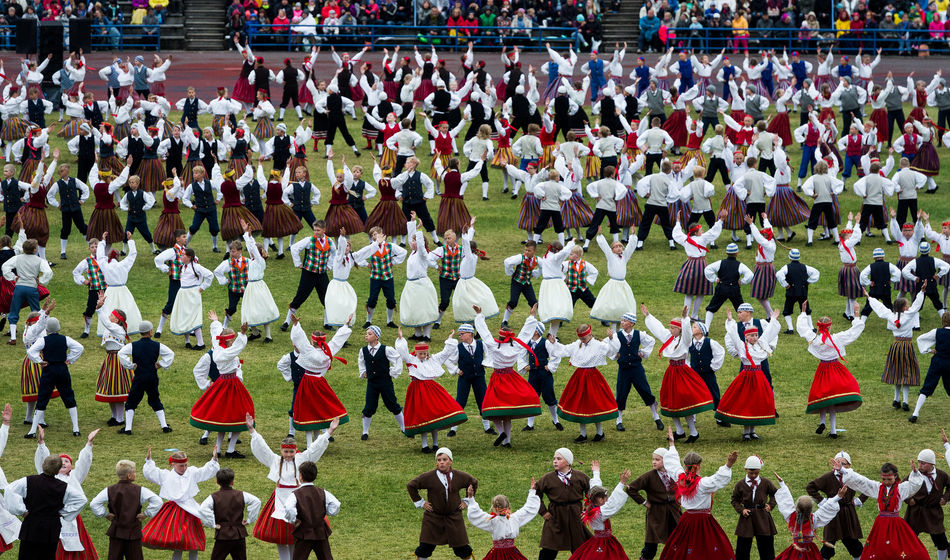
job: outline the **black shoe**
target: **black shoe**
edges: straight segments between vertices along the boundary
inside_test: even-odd
[[[199,440],[199,445],[208,445],[208,438],[206,437],[201,437]]]
[[[132,435],[132,434],[131,430],[127,430],[123,427],[117,431],[118,434],[123,435]]]
[[[850,322],[853,318],[844,313],[842,313],[842,315],[843,319]]]
[[[221,250],[219,248],[215,247],[212,250],[213,253],[221,253]]]
[[[488,197],[483,196],[482,199],[482,201],[487,201],[489,200]]]
[[[73,431],[73,436],[75,437],[79,437],[81,436],[81,432],[79,431]]]
[[[887,245],[892,245],[893,243],[893,241],[889,239],[885,241]]]
[[[795,238],[796,234],[793,230],[788,237],[786,241],[789,242],[793,239]]]
[[[892,403],[892,407],[896,409],[900,409],[901,407],[900,402],[896,400],[895,399]]]
[[[81,339],[85,339],[89,337],[89,335],[87,332],[83,332],[80,336]]]
[[[659,419],[655,420],[656,427],[658,431],[661,431],[665,429],[664,423]]]
[[[2,331],[6,325],[7,323],[7,319],[5,315],[2,317],[0,317],[0,331]]]
[[[669,247],[670,252],[671,251],[676,251],[677,249],[675,245],[673,245]]]
[[[587,436],[580,435],[573,439],[574,443],[586,443],[588,440]]]
[[[910,417],[909,417],[908,421],[911,423],[915,423],[917,422],[918,416],[914,415]]]
[[[398,325],[391,321],[389,322],[387,322],[386,327],[389,328],[393,329],[397,329],[399,328]]]
[[[820,423],[818,427],[815,432],[815,433],[819,435],[823,433],[825,431],[826,427],[825,423]]]
[[[589,250],[589,246],[585,246],[582,248],[584,253],[587,253]]]
[[[913,327],[912,330],[915,331],[920,331],[921,329],[921,327],[917,326],[919,327]]]
[[[48,265],[52,268],[57,266],[57,264],[52,262],[48,261]]]
[[[372,324],[368,321],[366,321],[363,325],[362,329],[368,329],[371,325]],[[287,329],[282,329],[285,330]]]
[[[284,259],[286,255],[283,253],[281,253],[276,256],[276,260],[280,260]]]
[[[164,426],[166,427],[162,427],[162,432],[165,433],[169,433],[173,432],[173,429],[169,426]]]
[[[732,425],[728,422],[723,421],[717,419],[716,422],[717,426],[723,428],[730,428],[731,426]]]
[[[37,425],[41,427],[45,430],[46,428],[47,430],[49,426],[44,422],[42,422]]]
[[[273,338],[269,337],[266,337],[263,341],[263,343],[267,344],[269,343],[273,343]]]
[[[431,448],[427,446],[426,447],[422,447],[421,452],[424,454],[429,454],[434,453],[434,450]]]
[[[783,334],[789,335],[790,334],[794,334],[794,331],[790,329],[786,329],[788,330],[783,331]]]
[[[501,327],[506,328],[508,328],[508,321],[504,321],[501,323]]]
[[[334,442],[335,440],[333,436],[330,436],[328,439],[329,442]],[[239,439],[238,442],[239,443],[241,443]]]
[[[595,442],[599,442],[604,440],[605,439],[605,435],[603,434],[597,434],[593,437],[592,441]]]
[[[240,452],[236,451],[232,452],[226,452],[225,454],[225,458],[234,459],[242,459],[246,458],[246,456]]]
[[[357,158],[361,156],[361,154],[359,150],[354,150],[354,153]]]
[[[66,253],[61,253],[60,255],[60,259],[63,260],[67,260],[67,256]]]
[[[457,431],[453,430],[449,430],[448,434],[446,435],[449,437],[455,437],[457,433]]]
[[[198,351],[204,351],[202,350],[206,349],[206,345],[202,344],[201,345],[197,345],[192,347],[193,350]]]
[[[247,335],[247,340],[250,341],[258,339],[262,337],[262,334],[258,333],[254,333]]]
[[[25,425],[31,426],[32,425],[32,421],[30,420],[24,420],[23,423]]]
[[[564,429],[563,425],[559,422],[554,422],[554,427],[555,427],[557,431],[564,431]]]
[[[516,194],[512,194],[511,197],[512,200],[514,200],[518,198],[518,195]]]
[[[746,433],[744,433],[742,437],[742,442],[747,442],[751,441],[751,437],[750,434]]]
[[[161,334],[163,334],[159,331],[158,331],[154,333],[153,338],[157,338],[155,339],[161,338]]]
[[[510,449],[512,447],[510,442],[508,443],[503,443],[501,446],[501,447]]]
[[[693,443],[697,441],[700,437],[699,434],[695,434],[697,435],[692,435],[687,438],[686,437],[685,443]]]
[[[759,440],[760,438],[755,432],[751,432],[753,433],[749,434],[751,440]]]
[[[497,435],[497,433],[495,429],[491,426],[489,428],[484,430],[485,434],[493,435]]]
[[[534,431],[534,427],[529,425],[527,425],[522,428],[522,432]]]
[[[504,441],[506,437],[506,434],[502,433],[497,436],[493,443],[493,446],[497,447],[501,445]]]
[[[286,332],[287,331],[289,327],[289,323],[285,322],[280,326],[280,330],[284,332]]]
[[[37,437],[35,433],[28,433],[23,436],[25,440],[26,439],[36,439]]]
[[[685,438],[686,436],[685,432],[683,433],[676,433],[676,431],[673,435],[674,440],[679,440]]]
[[[832,439],[838,439],[838,437],[839,437],[837,433],[830,433],[828,437]]]
[[[910,411],[908,403],[904,402],[906,403],[902,403],[901,408],[904,411]]]
[[[364,434],[361,435],[361,441],[366,441],[369,439],[369,435],[364,433]]]
[[[191,349],[193,347],[190,342],[186,342],[185,344],[185,348],[187,349]]]
[[[107,422],[107,426],[113,427],[118,426],[123,426],[125,422],[120,422],[115,419],[110,417],[108,421]]]
[[[441,323],[435,323],[431,326],[433,330],[437,330],[441,328]],[[1,328],[0,328],[1,331],[3,329]]]
[[[620,423],[616,425],[616,429],[617,431],[622,432],[626,431],[626,430],[622,423]]]
[[[779,418],[780,416],[778,412],[776,411],[774,412],[775,418]]]
[[[806,247],[810,247],[814,245],[813,244],[812,242],[806,242]]]

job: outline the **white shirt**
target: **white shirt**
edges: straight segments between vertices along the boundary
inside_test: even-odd
[[[896,218],[892,218],[889,225],[891,233],[897,243],[900,256],[913,259],[917,256],[919,245],[925,234],[924,228],[919,220],[915,224],[911,238],[905,238],[902,232],[901,225],[897,222]]]
[[[781,327],[779,321],[774,319],[769,320],[764,327],[763,331],[754,345],[749,345],[745,340],[744,335],[741,339],[734,319],[727,319],[725,325],[727,338],[731,340],[733,346],[737,351],[738,357],[743,365],[759,365],[770,357],[778,338]],[[747,354],[752,356],[754,364],[750,364]]]
[[[165,500],[172,501],[191,515],[200,518],[199,504],[193,499],[199,492],[198,483],[214,478],[220,467],[216,460],[211,459],[202,467],[189,466],[183,475],[180,475],[172,469],[159,469],[154,460],[150,458],[144,463],[143,474],[148,481],[160,486],[159,496]]]
[[[288,497],[285,505],[285,513],[284,520],[293,525],[297,520],[297,503],[295,494],[291,493]],[[340,501],[329,491],[324,489],[325,497],[325,507],[327,515],[334,516],[338,514],[340,507]],[[303,483],[300,487],[309,486],[313,486],[313,483]]]
[[[67,354],[66,361],[67,365],[75,363],[83,353],[84,347],[79,343],[66,335]],[[33,363],[40,364],[45,360],[41,355],[45,345],[45,338],[38,338],[27,350],[27,356]]]
[[[100,241],[97,246],[96,259],[108,287],[114,287],[125,286],[128,276],[136,259],[137,253],[134,240],[128,240],[128,255],[124,258],[120,260],[117,258],[110,261],[106,252],[106,241]]]
[[[673,360],[682,360],[688,357],[689,348],[692,338],[687,334],[692,332],[689,322],[691,320],[687,317],[679,319],[682,324],[681,334],[678,340],[674,340],[664,348],[661,356]],[[651,313],[645,317],[645,324],[647,328],[651,333],[662,345],[672,337],[672,333],[658,320]]]
[[[626,246],[620,255],[615,254],[603,235],[598,235],[596,238],[597,244],[604,254],[607,265],[607,273],[611,280],[625,281],[627,270],[627,264],[634,254],[637,244],[637,239],[635,235],[629,240]]]
[[[857,261],[856,245],[861,241],[862,236],[862,232],[859,225],[853,225],[850,220],[844,229],[853,229],[853,233],[849,236],[847,240],[842,240],[838,245],[839,256],[842,264],[855,264]]]
[[[692,258],[704,257],[707,253],[687,242],[687,235],[683,231],[679,221],[676,221],[673,228],[672,235],[673,239],[684,248],[687,257]],[[718,239],[724,223],[718,219],[713,226],[701,235],[697,236],[692,236],[693,240],[703,247],[707,247]]]
[[[485,357],[483,361],[484,365],[491,367],[497,370],[505,368],[515,368],[518,361],[527,352],[523,347],[515,342],[502,344],[496,342],[494,335],[487,325],[483,314],[479,313],[475,316],[474,325],[482,341]],[[516,338],[528,345],[540,322],[533,316],[529,315]],[[525,359],[533,364],[533,359],[529,354]],[[457,369],[457,355],[452,365]]]
[[[723,261],[720,260],[706,266],[704,270],[704,275],[707,280],[714,283],[718,280],[718,272]],[[754,274],[745,264],[740,262],[738,266],[738,270],[740,275],[740,284],[747,284],[752,281]]]
[[[305,370],[307,374],[322,377],[332,367],[331,358],[321,349],[313,346],[309,336],[298,323],[291,330],[291,340],[298,353],[297,364]],[[332,354],[336,355],[341,349],[352,332],[348,326],[344,325],[339,328],[336,333],[327,343]]]
[[[906,265],[901,271],[904,279],[911,280],[918,282],[923,280],[916,275],[916,270],[917,258]],[[950,272],[950,265],[938,257],[933,259],[935,267],[935,278],[937,279],[941,278]],[[935,282],[935,279],[931,279],[931,282]]]
[[[856,341],[865,328],[866,317],[858,316],[852,322],[851,328],[840,332],[831,334],[831,340],[823,343],[821,334],[814,331],[810,316],[803,312],[799,316],[796,323],[796,329],[799,335],[808,342],[808,352],[822,361],[836,361],[839,357],[838,351],[842,357],[846,355],[846,346]],[[835,346],[831,345],[832,340]]]
[[[181,264],[180,287],[182,289],[193,288],[197,287],[202,291],[206,290],[211,284],[214,277],[213,272],[195,262],[188,264]]]
[[[261,508],[261,501],[255,496],[247,492],[242,492],[243,496],[244,504],[247,510],[247,517],[245,521],[245,525],[253,525],[257,519]],[[213,496],[209,494],[201,504],[199,508],[200,512],[200,518],[206,527],[215,528],[216,522],[214,512],[214,505]]]
[[[922,289],[917,295],[910,307],[899,314],[888,309],[884,304],[874,297],[869,297],[868,302],[873,310],[880,318],[885,319],[887,328],[893,333],[894,337],[909,338],[913,337],[913,328],[919,325],[919,312],[924,302],[925,294]]]
[[[531,489],[528,493],[527,501],[523,507],[507,516],[493,516],[481,510],[475,498],[463,498],[467,506],[467,516],[472,526],[490,533],[493,541],[508,539],[515,539],[519,534],[520,528],[530,522],[536,516],[540,506],[540,499],[537,495],[535,490]],[[619,493],[626,495],[623,491]]]
[[[542,278],[546,280],[551,279],[563,279],[562,263],[569,255],[574,246],[573,239],[564,246],[562,250],[556,253],[550,253],[536,257],[538,262],[538,266],[541,270]]]
[[[438,378],[444,374],[443,364],[453,359],[456,352],[458,342],[455,338],[450,338],[446,340],[444,349],[440,352],[431,355],[424,361],[409,353],[407,340],[403,338],[398,338],[395,342],[395,348],[399,353],[402,360],[407,364],[414,364],[407,369],[411,378],[423,380],[429,380]]]
[[[853,469],[842,467],[842,483],[846,485],[857,492],[863,493],[869,496],[875,497],[879,496],[882,484],[880,481],[873,481],[857,473]],[[914,496],[923,484],[926,477],[917,471],[911,471],[908,475],[906,479],[899,483],[897,489],[901,498],[898,504],[898,508],[902,507],[905,499]]]
[[[142,513],[147,517],[154,517],[158,512],[162,505],[162,499],[152,491],[144,486],[140,486],[140,504],[142,507]],[[108,508],[109,504],[108,488],[103,488],[92,500],[89,504],[90,509],[96,517],[105,517],[109,512]]]
[[[607,358],[611,351],[609,343],[609,339],[599,340],[595,338],[591,338],[585,345],[579,339],[570,344],[564,345],[558,342],[554,342],[554,354],[561,358],[568,358],[570,365],[576,368],[595,368],[606,365]]]
[[[702,477],[698,483],[695,495],[690,498],[684,496],[679,499],[680,503],[685,510],[699,510],[711,508],[713,495],[719,490],[728,485],[731,481],[732,471],[730,467],[722,465],[712,476]],[[674,480],[678,479],[679,475],[685,472],[680,462],[679,453],[672,444],[664,457],[664,467],[669,476]]]

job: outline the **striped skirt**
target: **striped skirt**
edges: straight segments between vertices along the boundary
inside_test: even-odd
[[[599,157],[592,155],[588,155],[586,159],[584,171],[584,179],[593,180],[597,180],[600,178],[602,165],[601,160]]]
[[[909,294],[914,294],[916,291],[916,284],[914,280],[906,279],[902,276],[895,289],[900,292],[903,292]],[[901,271],[908,264],[914,260],[914,257],[907,257],[901,256],[896,265]]]
[[[114,141],[120,141],[130,136],[131,126],[130,122],[123,123],[118,123],[114,125],[113,132],[113,137]]]
[[[440,201],[437,217],[437,234],[442,235],[448,230],[452,230],[457,233],[461,232],[471,223],[471,216],[463,199],[461,198],[448,198],[443,196]]]
[[[295,234],[302,229],[302,225],[301,221],[294,213],[291,208],[281,203],[282,204],[266,204],[263,223],[262,224],[262,236],[269,238],[280,238]]]
[[[153,233],[153,239],[158,246],[165,248],[172,247],[175,243],[174,231],[178,229],[186,229],[179,213],[167,213],[163,212],[160,216]]]
[[[220,137],[224,125],[229,123],[228,115],[214,115],[212,119],[212,129],[216,137]]]
[[[347,204],[331,204],[328,207],[325,217],[327,235],[334,237],[338,237],[344,231],[349,235],[363,230],[365,226],[353,207]]]
[[[938,280],[939,285],[945,288],[950,288],[950,273],[942,277]],[[942,257],[943,261],[950,264],[950,255],[943,254]]]
[[[369,215],[366,222],[364,230],[367,232],[374,227],[380,227],[387,236],[402,236],[407,235],[407,221],[404,216],[398,202],[394,200],[380,200]]]
[[[526,192],[523,198],[520,206],[518,222],[518,229],[524,230],[529,232],[533,230],[536,225],[540,215],[540,202],[531,192]],[[549,224],[545,224],[545,227],[551,223],[549,219]]]
[[[6,142],[13,143],[24,138],[27,134],[31,124],[28,120],[14,116],[10,116],[3,123],[2,131],[0,131],[0,138]],[[75,131],[78,135],[78,124]]]
[[[287,167],[289,170],[289,177],[296,178],[295,171],[297,167],[303,167],[305,171],[304,181],[310,181],[310,174],[309,170],[307,166],[307,161],[306,157],[299,157],[295,156],[288,160]]]
[[[45,248],[49,239],[49,224],[45,208],[36,208],[25,205],[18,211],[18,216],[26,233],[28,239],[36,239],[39,245]],[[116,231],[123,231],[121,228]]]
[[[142,545],[152,549],[175,550],[194,550],[203,551],[205,547],[205,533],[200,520],[196,517],[187,512],[173,501],[166,501],[156,515],[142,528]]]
[[[920,370],[912,338],[895,337],[893,343],[888,351],[881,380],[882,383],[890,385],[903,385],[920,386]]]
[[[21,182],[31,183],[38,168],[40,160],[28,159],[21,164],[21,169],[18,178]]]
[[[625,147],[623,153],[627,155],[627,156],[630,161],[634,161],[639,154],[640,156],[640,150],[635,147]]]
[[[114,239],[121,235],[124,229],[114,208],[95,208],[90,216],[87,229],[86,240],[97,239],[102,239],[102,233],[107,232],[112,233]]]
[[[264,117],[259,119],[254,130],[254,136],[261,141],[265,141],[274,136],[274,126],[270,118]]]
[[[776,279],[774,266],[772,262],[756,262],[754,269],[754,275],[751,284],[751,297],[755,299],[770,299],[774,294],[777,280]]]
[[[195,168],[200,168],[204,169],[203,163],[199,160],[193,161],[186,161],[180,176],[180,181],[182,185],[190,185],[193,181],[193,172]],[[210,177],[210,173],[205,169],[205,177]]]
[[[126,164],[115,155],[112,156],[100,157],[98,165],[99,170],[109,170],[116,176],[120,175]]]
[[[686,165],[691,161],[696,160],[696,165],[706,168],[708,167],[708,161],[706,155],[699,149],[687,149],[679,161],[685,170]]]
[[[704,273],[706,262],[704,257],[689,257],[682,266],[676,280],[673,291],[676,293],[693,296],[705,296],[714,294],[714,285],[706,279]]]
[[[618,225],[625,228],[636,227],[640,224],[642,217],[642,212],[637,199],[636,191],[628,185],[626,194],[623,199],[617,202],[617,219]]]
[[[234,179],[235,181],[243,175],[248,165],[248,161],[246,158],[242,158],[233,158],[229,159],[228,166],[228,170],[234,171]]]
[[[380,131],[371,124],[364,114],[364,119],[361,128],[361,134],[365,139],[370,140],[375,140],[380,136]]]
[[[510,147],[498,147],[495,151],[494,155],[491,161],[491,167],[500,168],[504,169],[506,165],[516,165],[517,161]]]
[[[863,295],[863,291],[859,281],[859,273],[855,264],[842,264],[838,277],[838,294],[849,299],[857,299]]]
[[[723,229],[726,230],[736,231],[744,229],[745,225],[744,219],[745,213],[745,202],[738,198],[730,185],[727,189],[718,212],[727,211],[727,216],[723,223]]]
[[[133,374],[132,370],[124,368],[119,362],[116,351],[107,351],[107,356],[100,369],[96,385],[95,401],[100,402],[114,403],[123,402],[127,400]]]
[[[397,156],[396,152],[383,144],[382,154],[379,165],[381,169],[394,169],[396,164]]]
[[[274,491],[261,510],[253,529],[253,534],[254,538],[266,542],[281,545],[291,545],[297,540],[292,536],[293,526],[285,521],[271,517],[275,509],[276,491]]]
[[[594,213],[578,191],[574,191],[570,199],[561,204],[562,221],[565,228],[576,228],[587,227],[590,223]]]
[[[141,188],[146,191],[154,193],[163,190],[163,182],[166,178],[164,165],[160,159],[143,159],[139,167],[138,171],[141,181]]]
[[[41,371],[41,366],[31,361],[28,357],[24,357],[21,369],[20,387],[21,391],[21,402],[36,402],[38,397],[38,388]],[[54,389],[51,398],[59,398],[58,390]]]
[[[549,145],[542,145],[542,154],[539,160],[538,164],[538,168],[541,169],[546,167],[554,162],[555,158],[554,153],[557,147],[554,143]]]
[[[223,241],[240,240],[244,233],[244,229],[241,225],[242,220],[247,223],[252,233],[257,234],[262,231],[262,226],[260,222],[247,208],[243,206],[224,207],[221,214],[220,231]]]
[[[448,165],[449,159],[452,157],[451,154],[435,154],[432,158],[429,175],[433,181],[439,181],[440,179],[438,174],[436,170],[435,162],[438,161],[440,162],[443,170],[448,170]]]
[[[58,137],[62,138],[71,139],[79,134],[81,125],[88,122],[87,120],[75,117],[71,117],[69,121],[63,125],[63,126],[57,134]]]
[[[770,199],[766,210],[769,221],[774,228],[790,227],[807,221],[810,215],[810,209],[807,203],[787,184],[776,186],[775,194]]]
[[[685,230],[688,228],[688,224],[691,214],[691,207],[689,203],[678,200],[673,203],[668,203],[668,212],[671,225],[675,223],[677,214],[680,216],[679,221],[681,227]],[[660,225],[659,217],[658,216],[654,218],[654,225]]]

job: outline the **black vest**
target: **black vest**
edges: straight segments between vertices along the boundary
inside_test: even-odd
[[[935,342],[936,356],[945,359],[950,359],[950,329],[944,328],[937,328],[935,335]]]
[[[285,169],[287,161],[291,158],[290,149],[291,141],[290,136],[285,134],[283,137],[277,136],[273,136],[273,154],[272,154],[274,169]]]
[[[96,153],[96,142],[94,137],[91,133],[90,135],[84,136],[80,135],[78,142],[78,152],[77,157],[79,162],[94,162]]]
[[[44,361],[50,364],[65,364],[68,353],[68,349],[65,336],[58,333],[53,333],[44,337],[44,347],[42,354]]]
[[[149,159],[147,160],[157,159],[158,155],[157,150],[160,143],[159,139],[157,137],[153,137],[153,143],[149,146],[145,146],[143,141],[143,150],[142,155],[143,159]]]
[[[507,98],[515,95],[517,87],[520,83],[521,78],[523,74],[520,68],[514,66],[509,72],[509,77],[505,89],[505,97]]]
[[[535,356],[537,359],[537,365],[529,353],[528,355],[529,371],[534,372],[544,371],[549,362],[549,356],[543,336],[536,341],[532,340],[528,343],[529,347],[534,343],[533,349]]]
[[[167,161],[175,163],[179,165],[181,164],[184,147],[184,143],[182,139],[169,138],[169,148],[166,155]]]
[[[444,89],[438,89],[434,94],[432,103],[434,112],[445,113],[450,110],[451,102],[452,99],[451,94]]]
[[[83,110],[85,119],[90,121],[90,126],[95,129],[98,129],[100,125],[103,121],[103,117],[98,102],[93,102],[92,108],[85,104]]]
[[[108,144],[101,140],[100,139],[99,146],[99,153],[101,158],[105,158],[113,156],[115,154],[114,149],[114,141]]]
[[[45,105],[42,99],[31,100],[31,98],[28,102],[27,109],[28,119],[33,123],[37,125],[41,128],[46,128],[45,115]]]
[[[403,183],[402,192],[403,200],[408,203],[424,203],[424,195],[419,171],[414,171],[409,174],[409,178]]]
[[[458,344],[458,367],[460,371],[459,375],[468,378],[476,377],[485,375],[485,369],[483,365],[484,349],[481,340],[474,341],[475,347],[475,351],[472,355],[467,348],[467,345],[460,342]]]
[[[215,197],[211,182],[207,179],[204,179],[203,182],[196,181],[192,183],[192,189],[196,209],[202,211],[213,210],[215,205]]]
[[[261,198],[261,185],[255,178],[251,183],[242,188],[242,192],[244,199],[244,206],[253,214],[263,213],[263,208]]]
[[[135,379],[152,379],[157,377],[156,363],[159,361],[161,344],[150,338],[142,338],[132,343],[132,361],[137,366],[135,370]]]
[[[247,150],[248,144],[246,140],[242,139],[237,139],[235,144],[231,151],[231,160],[243,159],[247,160]]]
[[[881,259],[880,261],[875,261],[870,264],[870,278],[872,285],[868,287],[868,293],[875,297],[886,297],[890,295],[891,287],[890,263]]]
[[[26,495],[23,502],[29,513],[23,520],[19,535],[22,547],[24,542],[39,542],[54,543],[58,541],[61,528],[61,521],[59,512],[64,506],[67,484],[53,476],[41,474],[26,476]]]
[[[361,179],[355,181],[349,191],[352,191],[348,194],[347,203],[354,208],[362,208],[365,206],[363,198],[363,194],[365,189],[365,182]],[[352,195],[356,192],[357,196]]]
[[[630,368],[640,366],[642,359],[639,353],[641,339],[639,330],[634,330],[630,342],[627,341],[627,334],[623,331],[618,331],[615,335],[620,343],[620,348],[616,360],[620,368]]]
[[[145,149],[144,143],[140,138],[132,137],[128,137],[127,148],[128,155],[132,156],[134,160],[140,160],[143,156]]]
[[[698,351],[695,347],[694,341],[690,342],[689,350],[690,360],[690,367],[699,374],[714,374],[711,368],[711,364],[713,356],[709,337],[704,337],[703,343]]]
[[[298,90],[297,77],[297,70],[289,64],[283,70],[284,91],[290,91],[295,92]]]
[[[17,212],[22,205],[22,198],[23,194],[19,187],[19,182],[16,175],[7,180],[3,180],[0,184],[0,190],[2,188],[4,212],[9,213]]]
[[[329,93],[326,99],[326,104],[328,119],[332,121],[338,121],[343,119],[343,107],[342,96],[338,93]]]
[[[567,96],[562,94],[557,96],[554,101],[554,115],[557,120],[565,119],[569,117],[568,111],[569,113],[570,104]]]
[[[219,377],[220,373],[216,364],[213,358],[213,348],[206,353],[209,359],[209,371],[208,376],[210,381],[212,382],[216,381]]]
[[[312,184],[308,181],[303,182],[297,182],[293,183],[293,193],[292,207],[295,212],[304,213],[311,210],[311,200]]]
[[[269,93],[270,75],[270,71],[266,68],[260,67],[255,70],[255,78],[254,82],[255,92],[255,97],[257,91],[263,90]]]
[[[512,113],[515,118],[526,118],[529,116],[530,104],[527,98],[524,94],[518,94],[516,93],[510,97],[512,101]]]
[[[128,207],[128,217],[130,221],[139,222],[144,221],[146,217],[146,213],[144,209],[145,201],[142,188],[137,190],[131,190],[126,194],[126,198]]]
[[[24,149],[21,158],[21,163],[31,160],[35,160],[39,161],[44,159],[44,148],[34,146],[31,137],[27,137],[24,142]]]
[[[808,274],[806,266],[798,261],[790,261],[787,266],[786,280],[790,287],[786,291],[787,297],[800,298],[808,297]]]
[[[739,268],[740,262],[734,258],[727,258],[720,261],[720,266],[717,275],[720,281],[720,286],[738,287],[740,279]]]
[[[368,345],[362,348],[364,362],[366,370],[366,376],[369,381],[376,381],[376,382],[389,380],[390,376],[389,372],[390,364],[385,352],[386,348],[383,344],[379,344],[376,351],[375,356],[371,354]]]
[[[935,294],[939,291],[937,289],[938,281],[935,280],[936,270],[933,257],[926,255],[922,255],[916,258],[916,276],[921,280],[917,282],[915,290],[920,291],[922,280],[929,280],[925,293],[930,294]]]
[[[217,160],[217,140],[209,142],[203,138],[201,140],[202,155],[201,160],[203,165],[209,174]]]
[[[186,117],[190,127],[196,127],[198,121],[199,101],[197,97],[193,100],[185,99],[182,111],[181,123],[184,124]]]
[[[60,200],[60,210],[63,212],[72,212],[80,210],[78,190],[75,178],[71,177],[65,180],[61,179],[57,182],[59,190]]]

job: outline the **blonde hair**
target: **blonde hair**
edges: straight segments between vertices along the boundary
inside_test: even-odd
[[[172,453],[170,457],[174,459],[183,459],[187,460],[188,458],[187,454],[183,451],[174,451],[176,452]],[[225,329],[225,331],[231,330],[229,329]],[[225,334],[223,330],[221,334]]]
[[[704,177],[706,173],[706,168],[702,166],[698,165],[694,167],[693,172],[694,178],[699,179]]]
[[[479,139],[485,140],[490,138],[491,132],[491,127],[486,124],[482,124],[477,131],[477,135]]]
[[[717,124],[714,129],[715,133],[718,135],[723,135],[725,131],[725,129],[723,125],[719,124]]]
[[[131,474],[135,473],[136,469],[136,464],[132,461],[123,459],[117,462],[116,467],[116,472],[117,476],[121,479],[126,479]]]

